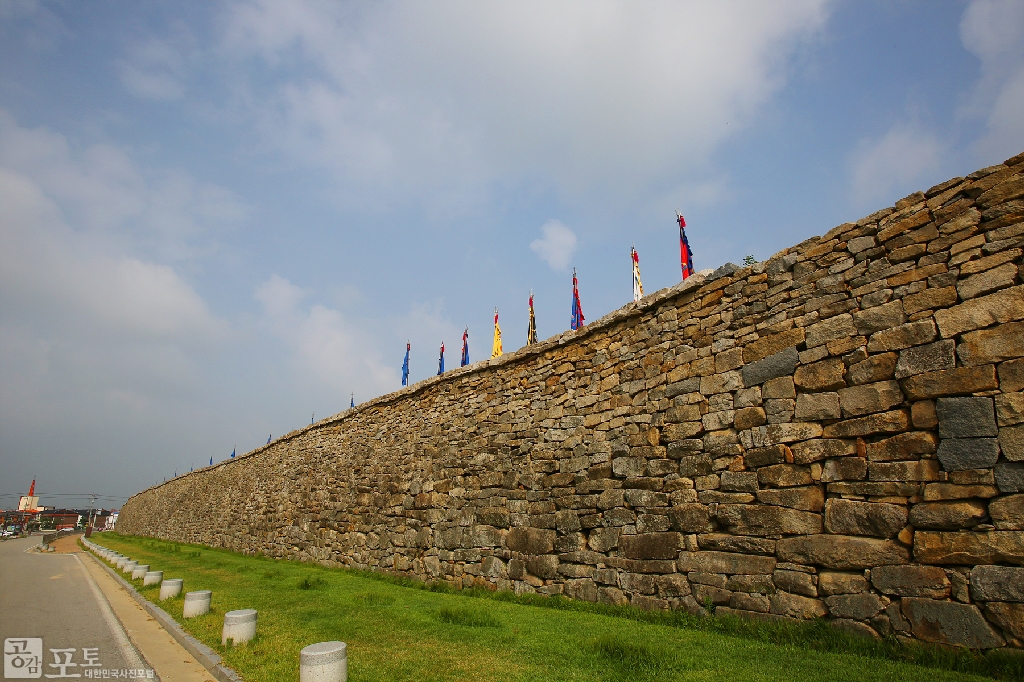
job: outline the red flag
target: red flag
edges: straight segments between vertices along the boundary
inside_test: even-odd
[[[694,273],[692,261],[692,253],[684,229],[686,225],[685,220],[682,214],[677,212],[677,219],[679,227],[680,251],[682,278],[684,280]]]

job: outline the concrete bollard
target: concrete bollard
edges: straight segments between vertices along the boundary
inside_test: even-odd
[[[123,570],[124,565],[131,559],[125,556],[120,556],[115,562],[116,567],[120,570]]]
[[[183,586],[183,579],[177,578],[179,579],[164,579],[161,583],[161,587],[159,596],[159,600],[163,600],[176,597],[181,594]]]
[[[202,615],[209,614],[212,590],[200,590],[187,593],[185,596],[183,610],[183,617],[188,618]]]
[[[147,571],[143,577],[143,586],[147,586],[161,583],[163,579],[163,571]]]
[[[133,580],[144,578],[145,574],[149,571],[150,565],[137,564],[132,570],[131,576]]]
[[[123,573],[130,575],[138,564],[138,561],[127,561],[122,565],[121,569]]]
[[[302,649],[300,653],[300,682],[347,682],[347,644],[339,641],[331,641],[310,645]]]
[[[241,609],[227,612],[224,617],[224,623],[222,631],[222,645],[227,645],[228,640],[232,640],[235,645],[247,642],[255,637],[257,622],[257,611],[253,609]]]

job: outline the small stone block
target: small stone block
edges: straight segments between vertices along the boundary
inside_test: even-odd
[[[984,469],[994,467],[998,459],[999,451],[997,438],[946,438],[941,440],[938,448],[937,456],[945,471],[953,471],[973,469]]]
[[[936,402],[936,412],[939,424],[939,433],[941,438],[966,438],[993,437],[998,436],[993,399],[986,397],[958,397],[954,398],[939,398]]]

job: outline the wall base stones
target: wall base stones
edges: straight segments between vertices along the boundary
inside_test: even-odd
[[[869,636],[897,634],[931,642],[981,648],[1024,647],[1024,290],[1020,269],[1024,252],[1023,155],[929,189],[744,268],[729,265],[631,304],[582,329],[419,383],[286,436],[241,457],[182,476],[133,496],[120,513],[118,531],[340,566],[396,572],[428,580],[660,609],[717,606],[721,612],[767,618],[830,618],[844,630]]]

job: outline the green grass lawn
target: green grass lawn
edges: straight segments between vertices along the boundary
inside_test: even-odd
[[[181,619],[183,596],[159,604],[191,634],[222,654],[225,663],[251,682],[298,679],[299,649],[314,642],[340,640],[348,643],[350,681],[437,680],[700,680],[861,681],[990,679],[973,672],[1009,679],[1022,677],[1024,658],[1005,654],[982,656],[933,648],[848,638],[825,624],[767,624],[729,618],[701,618],[683,614],[642,612],[632,609],[537,597],[427,589],[395,578],[256,557],[202,547],[103,533],[92,540],[165,572],[165,578],[184,577],[184,591],[212,589],[212,613],[189,620]],[[224,612],[250,607],[259,610],[258,637],[247,645],[225,649],[219,644]],[[156,601],[160,586],[141,587],[141,579],[135,585],[146,598]],[[928,667],[899,659],[928,663]]]

